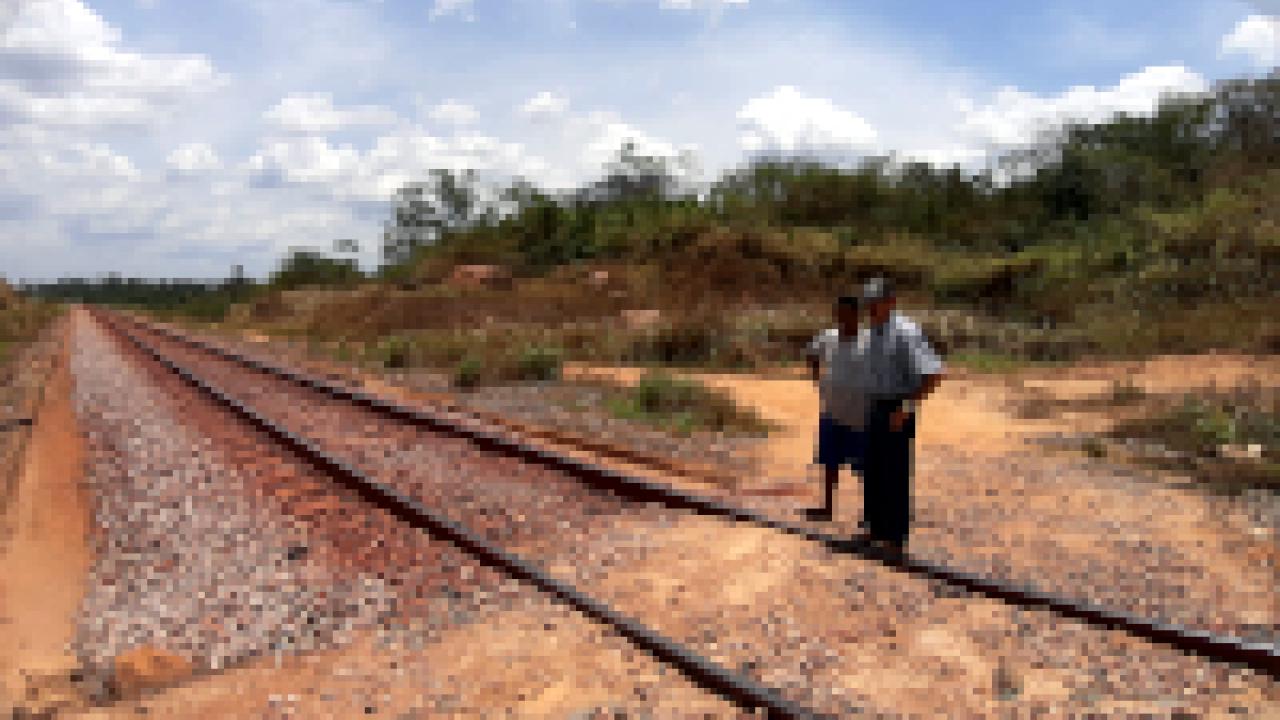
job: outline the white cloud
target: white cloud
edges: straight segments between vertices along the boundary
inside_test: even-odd
[[[747,102],[737,114],[741,128],[740,147],[751,153],[813,154],[832,160],[850,158],[868,152],[894,154],[900,158],[977,168],[1005,152],[1026,147],[1050,137],[1071,122],[1100,123],[1120,113],[1135,115],[1150,114],[1164,98],[1204,92],[1209,86],[1204,78],[1182,66],[1152,66],[1127,76],[1111,87],[1075,86],[1055,95],[1039,95],[1011,87],[999,88],[983,101],[955,90],[934,99],[935,116],[946,119],[908,139],[881,137],[865,119],[824,99],[808,97],[788,85]]]
[[[261,179],[282,182],[307,183],[334,182],[355,170],[358,154],[351,145],[334,148],[323,138],[316,136],[302,136],[266,142],[264,148],[248,160],[247,167]]]
[[[328,93],[290,94],[263,115],[266,119],[287,132],[310,133],[326,133],[354,126],[376,126],[393,124],[397,119],[396,114],[388,108],[377,106],[359,106],[343,109],[334,107],[332,94]]]
[[[194,173],[211,170],[215,170],[221,168],[221,162],[213,148],[205,143],[187,143],[176,148],[167,156],[166,161],[171,169],[180,173]]]
[[[244,170],[209,168],[213,148],[190,144],[177,148],[168,158],[177,165],[207,167],[188,182],[174,183],[170,174],[141,172],[128,156],[102,142],[65,141],[65,132],[53,133],[35,126],[0,128],[0,203],[11,209],[0,214],[0,264],[17,277],[46,278],[64,274],[95,275],[112,269],[133,274],[222,276],[235,261],[260,272],[295,244],[373,235],[368,221],[357,218],[351,207],[293,185],[267,191],[251,186]],[[312,175],[320,175],[327,161],[312,159]],[[39,253],[31,253],[31,241],[38,243]]]
[[[113,182],[138,180],[142,175],[127,156],[118,154],[105,144],[79,142],[61,151],[43,152],[39,155],[39,164],[45,172],[65,177],[95,176],[99,179]]]
[[[4,33],[16,17],[19,9],[19,0],[0,0],[0,33]]]
[[[747,152],[763,152],[840,154],[863,151],[872,148],[878,135],[868,122],[854,113],[837,107],[830,100],[805,96],[792,86],[781,86],[768,95],[750,99],[736,115],[741,128],[740,143]]]
[[[1203,77],[1180,66],[1153,66],[1122,78],[1116,85],[1101,89],[1091,86],[1076,86],[1056,95],[1038,95],[1010,87],[999,88],[983,103],[955,92],[939,101],[938,116],[958,118],[949,125],[940,125],[925,142],[893,148],[883,147],[898,158],[977,169],[988,165],[1010,151],[1030,148],[1038,143],[1049,142],[1069,123],[1098,124],[1121,113],[1140,116],[1153,114],[1162,99],[1205,92],[1209,86]],[[1002,182],[1016,176],[1019,168],[1003,168],[996,175]]]
[[[519,113],[532,120],[548,120],[562,115],[568,110],[568,100],[549,91],[542,91],[525,102],[519,109]]]
[[[121,34],[78,0],[29,0],[0,7],[0,64],[6,67],[7,80],[0,82],[0,120],[70,126],[90,126],[104,124],[147,124],[165,117],[175,106],[194,95],[221,87],[226,81],[203,55],[144,55],[121,48]]]
[[[625,144],[630,143],[638,154],[665,159],[678,181],[695,184],[701,177],[702,161],[700,148],[691,144],[678,144],[627,122],[616,112],[593,111],[581,113],[568,113],[560,116],[558,123],[543,125],[549,129],[537,147],[545,156],[557,158],[558,162],[553,166],[538,159],[521,167],[519,174],[548,188],[570,189],[600,177]]]
[[[616,113],[598,111],[589,113],[583,118],[574,123],[573,134],[584,139],[580,157],[581,162],[588,167],[602,167],[613,159],[624,144],[631,143],[639,154],[655,157],[676,158],[680,151],[674,146],[622,121]]]
[[[425,179],[430,170],[439,168],[458,172],[469,169],[486,178],[497,179],[512,175],[536,175],[546,171],[547,162],[529,154],[521,144],[506,142],[488,135],[469,133],[447,138],[433,136],[421,128],[405,125],[376,138],[368,151],[361,152],[349,145],[333,146],[326,139],[316,136],[275,139],[268,142],[242,166],[252,180],[260,186],[305,185],[318,194],[340,201],[361,202],[389,200],[399,188],[409,181]]]
[[[1223,38],[1220,47],[1221,54],[1242,54],[1248,56],[1255,65],[1262,68],[1269,68],[1280,64],[1280,17],[1264,15],[1251,15],[1237,24],[1230,34]]]
[[[471,105],[455,100],[449,99],[431,109],[428,114],[431,119],[441,123],[452,125],[468,125],[475,122],[478,118],[478,113]]]
[[[227,83],[203,56],[142,53],[127,47],[120,32],[74,0],[0,0],[0,197],[0,265],[15,278],[46,278],[64,274],[92,275],[109,270],[151,275],[224,273],[233,261],[261,271],[293,244],[342,236],[369,237],[380,231],[380,223],[369,223],[369,213],[298,183],[267,191],[248,183],[254,175],[241,167],[226,168],[210,145],[188,142],[191,134],[214,135],[221,142],[235,142],[216,120],[162,123],[180,111],[208,110],[212,118],[253,117],[239,108],[233,116],[225,104],[200,109],[201,94]],[[351,173],[344,149],[302,145],[291,150],[277,147],[262,158],[305,178],[342,178]],[[169,151],[153,172],[133,160],[149,155],[147,142]],[[120,123],[146,127],[151,133],[117,132]],[[342,120],[370,120],[359,112]],[[179,174],[187,181],[171,182]]]
[[[434,0],[433,6],[429,14],[430,20],[435,20],[439,18],[451,16],[459,16],[464,18],[467,22],[474,21],[473,0]]]
[[[1051,133],[1068,122],[1099,123],[1121,113],[1134,115],[1152,113],[1162,99],[1205,91],[1208,85],[1203,77],[1181,66],[1153,66],[1124,77],[1113,87],[1101,89],[1090,86],[1076,86],[1054,96],[1039,96],[1010,87],[1001,88],[989,103],[977,108],[966,99],[959,102],[962,118],[960,129],[963,136],[993,149],[1010,148],[1029,145],[1047,133]]]

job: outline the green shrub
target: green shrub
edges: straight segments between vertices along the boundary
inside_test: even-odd
[[[699,384],[689,381],[675,378],[665,373],[650,371],[642,377],[632,391],[632,396],[637,406],[641,411],[652,414],[671,413],[694,408],[699,397],[698,391],[703,389]]]
[[[692,364],[708,362],[713,359],[720,336],[716,329],[694,322],[662,325],[637,340],[633,346],[633,354],[636,359],[674,364]]]
[[[563,360],[563,353],[559,349],[537,345],[526,347],[517,360],[515,368],[517,379],[523,380],[544,381],[558,379],[561,375]]]
[[[483,362],[476,358],[468,357],[459,362],[455,368],[453,376],[453,381],[456,386],[462,388],[471,388],[477,386],[480,382],[483,376],[484,366]]]
[[[1223,408],[1199,399],[1189,397],[1184,400],[1174,413],[1172,419],[1176,427],[1185,428],[1191,432],[1192,439],[1202,452],[1208,452],[1220,445],[1233,442],[1237,435],[1237,426],[1234,417]]]
[[[400,336],[391,336],[381,340],[375,348],[375,358],[387,368],[392,369],[403,369],[410,365],[412,346],[408,339]]]
[[[270,275],[270,287],[286,290],[296,289],[308,286],[353,286],[364,277],[354,260],[333,258],[318,252],[307,250],[297,250],[292,252],[281,262],[280,267]]]

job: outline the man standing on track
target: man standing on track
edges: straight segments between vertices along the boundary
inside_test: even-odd
[[[835,492],[841,466],[848,464],[853,470],[861,471],[866,447],[864,428],[867,417],[866,374],[863,359],[866,343],[866,333],[859,333],[859,304],[855,295],[838,298],[834,310],[836,326],[819,334],[809,346],[807,356],[813,379],[819,386],[821,404],[816,463],[822,466],[825,486],[823,507],[806,509],[805,513],[809,519],[823,521],[832,519]]]
[[[867,452],[863,474],[864,516],[871,541],[893,554],[902,554],[908,537],[911,515],[911,471],[916,412],[920,402],[935,389],[943,378],[944,365],[931,347],[918,325],[895,311],[896,297],[890,281],[879,277],[864,284],[862,298],[868,313],[867,344],[865,352],[869,406],[866,426]]]

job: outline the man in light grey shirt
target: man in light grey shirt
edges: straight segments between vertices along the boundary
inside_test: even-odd
[[[858,300],[854,295],[838,298],[834,310],[836,326],[820,333],[809,345],[807,356],[814,381],[818,384],[821,404],[815,462],[822,466],[824,474],[824,504],[820,507],[804,511],[811,520],[830,520],[833,513],[834,495],[841,466],[848,464],[853,470],[861,471],[866,447],[864,428],[868,411],[866,388],[867,374],[864,359],[867,337],[859,331]]]
[[[867,450],[863,472],[864,516],[871,540],[897,555],[903,551],[909,532],[911,509],[911,459],[915,428],[915,415],[919,402],[935,390],[944,375],[944,366],[917,324],[896,312],[896,296],[888,279],[878,278],[864,284],[862,299],[868,311],[867,343],[864,360],[867,374],[868,412],[866,426]]]

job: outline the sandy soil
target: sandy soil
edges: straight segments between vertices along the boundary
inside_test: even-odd
[[[79,713],[74,716],[99,720],[140,716],[190,718],[194,720],[234,717],[350,718],[370,714],[380,717],[437,717],[443,706],[457,708],[457,717],[510,717],[514,708],[516,717],[585,717],[584,712],[637,702],[636,687],[645,682],[661,682],[661,690],[640,691],[659,717],[736,717],[733,707],[699,690],[640,651],[625,650],[625,641],[601,642],[602,631],[590,621],[547,603],[545,607],[506,612],[451,630],[437,641],[422,643],[378,640],[369,632],[341,650],[286,657],[279,664],[268,659],[247,667],[208,676],[148,697]]]
[[[939,562],[1026,581],[1066,595],[1079,593],[1046,558],[1070,557],[1082,567],[1093,566],[1100,598],[1108,601],[1104,568],[1140,573],[1152,559],[1145,550],[1180,558],[1181,568],[1149,579],[1153,586],[1161,582],[1187,583],[1218,595],[1181,599],[1168,589],[1140,612],[1234,633],[1250,625],[1274,634],[1280,615],[1271,592],[1280,580],[1280,541],[1275,530],[1224,498],[1188,489],[1187,477],[1090,460],[1078,451],[1046,451],[1026,441],[1040,434],[1094,432],[1106,429],[1120,414],[1101,404],[1091,411],[1056,412],[1046,419],[1025,419],[1015,410],[1022,401],[1039,398],[1076,399],[1109,394],[1114,381],[1128,378],[1148,392],[1175,393],[1216,385],[1220,390],[1250,382],[1273,386],[1280,382],[1280,359],[1221,355],[1159,357],[1144,362],[1096,363],[1076,368],[997,374],[954,373],[924,405],[920,413],[916,448],[914,552]],[[696,374],[708,384],[725,390],[783,427],[755,450],[764,483],[794,483],[799,504],[819,502],[820,483],[812,459],[818,402],[814,384],[799,375],[767,379],[745,375]],[[840,483],[833,531],[853,534],[861,514],[861,485],[856,479]],[[636,380],[641,370],[575,370],[624,383]],[[777,499],[770,512],[795,512]]]
[[[1043,433],[1100,431],[1118,419],[1114,411],[1056,413],[1052,418],[1036,419],[1022,417],[1014,410],[1017,404],[1032,399],[1078,400],[1110,393],[1113,382],[1129,379],[1140,389],[1153,393],[1176,393],[1214,386],[1223,390],[1253,381],[1266,386],[1280,384],[1280,358],[1216,354],[1184,356],[1165,356],[1139,362],[1098,362],[1051,370],[1032,369],[1006,374],[981,374],[951,368],[947,381],[922,406],[917,425],[918,446],[936,445],[983,456],[998,456],[1027,450],[1026,439]],[[739,403],[753,408],[781,426],[756,452],[763,475],[791,477],[809,474],[814,447],[818,400],[816,388],[802,369],[763,376],[744,374],[680,373],[729,392]],[[589,377],[632,385],[645,372],[639,368],[602,368],[577,365],[566,368],[566,377]]]
[[[11,506],[6,509],[7,540],[0,550],[0,708],[30,685],[27,679],[67,672],[76,662],[65,646],[74,633],[74,622],[90,563],[88,502],[82,486],[82,447],[70,401],[70,379],[64,357],[52,377],[27,449],[25,465],[19,479]]]

